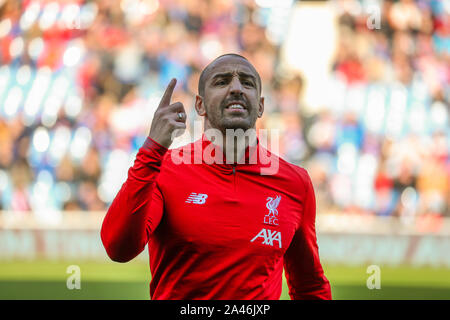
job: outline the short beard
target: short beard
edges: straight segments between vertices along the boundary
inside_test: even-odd
[[[216,119],[212,122],[210,118],[207,118],[210,108],[205,105],[206,112],[205,121],[209,122],[210,127],[216,129],[220,131],[225,135],[227,129],[231,129],[236,130],[241,129],[245,131],[252,128],[255,128],[256,121],[258,116],[250,114],[248,121],[234,121],[230,119],[225,119],[221,121],[219,117]],[[223,116],[224,107],[221,106],[221,111],[223,113],[219,116]]]
[[[241,129],[245,131],[247,131],[247,130],[255,127],[256,119],[250,119],[250,121],[235,121],[228,119],[221,120],[212,122],[209,118],[208,120],[211,128],[214,128],[220,131],[224,134],[225,134],[227,129],[231,129],[236,130]]]

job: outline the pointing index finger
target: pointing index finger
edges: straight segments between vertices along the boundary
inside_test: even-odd
[[[170,103],[174,88],[177,82],[176,78],[172,78],[167,87],[161,100],[160,105],[161,106],[168,106]]]

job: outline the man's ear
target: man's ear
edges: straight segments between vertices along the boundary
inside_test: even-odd
[[[258,111],[258,118],[261,118],[264,112],[264,97],[261,97],[260,99]]]
[[[205,116],[206,114],[206,110],[203,101],[203,97],[196,95],[195,104],[195,108],[199,116]]]

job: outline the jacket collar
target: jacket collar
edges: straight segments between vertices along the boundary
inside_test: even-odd
[[[227,162],[226,156],[223,152],[222,148],[210,141],[204,133],[201,138],[194,143],[196,144],[200,144],[202,152],[202,163],[212,165],[228,172],[233,170],[233,167],[238,167],[259,165],[259,161],[258,154],[260,151],[261,146],[257,137],[256,145],[252,146],[247,146],[244,154],[241,159],[237,163]]]

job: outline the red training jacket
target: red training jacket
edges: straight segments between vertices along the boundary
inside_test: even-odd
[[[202,139],[181,148],[169,150],[149,138],[138,152],[134,165],[128,170],[128,177],[112,203],[104,219],[101,231],[101,239],[108,255],[114,261],[125,262],[135,258],[148,244],[151,275],[150,290],[151,299],[253,300],[279,299],[282,291],[282,273],[284,268],[291,299],[331,299],[330,283],[325,276],[319,258],[315,227],[316,210],[314,190],[309,176],[305,169],[286,162],[258,144],[254,147],[247,148],[245,155],[246,164],[211,163],[215,157],[225,159],[219,150],[203,135]],[[261,170],[274,165],[263,161],[264,156],[278,162],[278,171],[271,175],[262,175]],[[204,158],[196,158],[194,150],[204,152]]]

